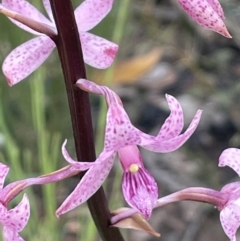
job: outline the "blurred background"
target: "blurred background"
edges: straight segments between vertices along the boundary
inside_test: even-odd
[[[167,154],[154,153],[141,149],[145,165],[157,181],[159,186],[159,195],[163,196],[190,186],[201,186],[218,189],[230,181],[239,180],[237,175],[229,168],[218,168],[218,158],[223,150],[230,147],[240,147],[240,34],[240,8],[238,0],[231,0],[220,1],[224,10],[228,29],[234,39],[227,39],[214,32],[200,27],[194,22],[180,9],[177,0],[123,0],[115,2],[112,12],[91,32],[118,43],[120,47],[115,64],[106,71],[100,71],[87,67],[87,75],[90,80],[110,86],[119,94],[134,125],[146,133],[156,134],[169,113],[165,97],[165,93],[175,96],[181,104],[184,112],[186,129],[198,109],[203,109],[203,114],[199,127],[185,145],[178,150]],[[73,138],[68,106],[60,63],[56,50],[37,71],[15,86],[9,87],[1,71],[0,76],[0,161],[11,167],[5,184],[16,180],[48,173],[67,165],[60,153],[60,147],[65,138],[69,140],[67,148],[74,158]],[[43,187],[38,186],[25,190],[30,198],[32,211],[29,223],[21,234],[25,240],[59,240],[68,241],[83,240],[91,241],[100,240],[85,204],[57,220],[54,214],[56,209],[77,184],[77,177],[54,184],[50,184]],[[219,212],[211,205],[189,202],[183,202],[165,206],[154,211],[149,223],[162,235],[159,239],[139,231],[122,231],[127,240],[152,241],[202,241],[213,240],[224,241],[228,240],[221,227],[219,219]],[[4,16],[0,16],[0,64],[12,49],[33,37],[13,24]],[[104,185],[111,210],[124,206],[121,190],[121,182],[122,170],[117,160],[116,164]],[[106,108],[103,100],[97,96],[91,96],[93,121],[96,140],[96,150],[98,155],[103,147],[104,122]],[[45,13],[41,0],[33,0],[32,4]],[[22,197],[22,194],[11,202],[12,207],[18,204]],[[73,0],[74,7],[80,4],[79,0]]]

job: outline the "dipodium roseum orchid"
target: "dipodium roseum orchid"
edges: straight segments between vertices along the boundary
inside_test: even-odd
[[[226,234],[230,239],[232,241],[236,241],[236,232],[240,225],[240,182],[234,182],[224,186],[221,190],[221,193],[226,194],[227,197],[227,201],[225,205],[221,207],[218,207],[220,211],[220,220],[223,228]],[[219,166],[224,167],[222,166],[227,166],[231,167],[240,177],[240,150],[235,148],[229,148],[229,149],[224,150],[219,159]]]
[[[90,81],[82,79],[77,81],[77,86],[86,91],[97,94],[104,95],[108,106],[104,147],[101,153],[94,163],[96,164],[89,169],[75,189],[59,208],[56,213],[58,216],[76,207],[84,202],[97,191],[104,181],[113,165],[115,154],[118,153],[123,170],[122,189],[126,202],[132,207],[139,211],[145,218],[149,218],[158,196],[158,188],[154,179],[145,168],[139,151],[136,145],[139,145],[146,149],[157,152],[170,152],[175,150],[181,146],[192,134],[196,128],[199,122],[201,114],[201,109],[197,112],[190,125],[184,133],[180,134],[183,127],[183,113],[179,103],[173,96],[166,95],[167,102],[171,111],[170,115],[166,120],[159,132],[157,136],[148,135],[142,132],[133,126],[127,114],[124,109],[121,101],[117,94],[111,91],[108,87],[100,86]]]
[[[108,67],[112,64],[119,46],[107,40],[87,32],[99,23],[108,13],[112,9],[113,0],[87,0],[75,9],[75,17],[82,45],[84,62],[96,68],[103,69]],[[9,85],[12,86],[25,78],[40,66],[49,56],[55,47],[55,43],[47,36],[40,33],[10,18],[10,20],[23,29],[33,34],[38,35],[38,37],[32,39],[14,49],[6,58],[2,66],[3,72],[7,79]],[[23,16],[30,18],[47,26],[54,30],[57,35],[57,31],[52,13],[49,0],[43,0],[43,4],[50,19],[48,19],[32,5],[28,2],[24,0],[2,0],[2,6],[0,3],[0,7],[9,9]]]
[[[38,185],[50,183],[63,180],[64,179],[75,175],[81,171],[85,171],[94,165],[94,163],[86,162],[76,162],[69,159],[68,154],[65,149],[66,140],[62,147],[62,153],[65,158],[69,163],[69,165],[56,171],[37,177],[28,178],[13,182],[9,184],[3,188],[4,181],[9,171],[9,167],[1,163],[0,164],[0,222],[2,226],[3,236],[3,241],[24,241],[18,234],[26,225],[28,221],[30,214],[30,206],[29,201],[26,194],[24,195],[22,200],[19,205],[12,209],[8,210],[7,207],[9,202],[14,198],[21,192],[28,187],[34,185]]]
[[[206,27],[228,38],[231,38],[231,36],[227,30],[227,29],[223,21],[225,18],[224,13],[220,4],[218,0],[178,0],[179,3],[189,16],[200,25],[204,27]]]
[[[19,235],[18,233],[23,230],[27,223],[30,215],[30,206],[28,198],[26,194],[24,194],[24,195],[21,202],[14,208],[9,210],[7,209],[7,205],[4,205],[1,201],[3,196],[2,193],[4,181],[9,170],[9,168],[5,165],[1,163],[0,164],[0,221],[2,228],[3,236],[3,240],[6,241],[23,241],[23,240]]]

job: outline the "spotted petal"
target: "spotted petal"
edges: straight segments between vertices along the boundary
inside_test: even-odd
[[[90,198],[100,187],[106,178],[110,171],[112,167],[114,160],[114,152],[107,152],[103,151],[95,162],[95,165],[89,169],[85,175],[83,177],[75,189],[67,198],[63,203],[58,209],[56,212],[56,215],[59,216],[73,209],[81,204]]]
[[[84,90],[92,93],[104,95],[105,98],[109,107],[108,109],[106,121],[105,142],[105,151],[116,151],[121,148],[126,146],[137,145],[141,143],[141,137],[142,132],[134,127],[131,122],[126,112],[123,107],[120,99],[116,93],[111,90],[107,87],[98,85],[88,80],[84,79],[81,79],[76,82],[78,87]],[[150,139],[155,137],[149,135],[145,135]]]
[[[9,171],[9,167],[1,163],[0,164],[0,192],[3,188],[4,182],[7,175]]]
[[[108,151],[116,151],[121,148],[127,146],[136,145],[140,144],[141,140],[140,135],[141,132],[136,129],[132,124],[127,114],[122,106],[118,104],[114,103],[109,106],[109,109],[107,113],[106,129],[105,136],[105,149]]]
[[[221,19],[225,19],[224,13],[222,8],[218,0],[207,0],[208,2],[214,10],[220,17]]]
[[[54,42],[50,38],[46,36],[40,36],[35,38],[28,41],[14,49],[6,58],[2,66],[3,72],[7,79],[9,85],[11,86],[19,82],[25,78],[29,75],[41,65],[48,57],[51,53],[55,46]]]
[[[201,116],[202,111],[198,110],[192,121],[186,131],[182,134],[166,140],[159,139],[159,137],[158,136],[151,140],[150,140],[148,135],[144,134],[145,133],[141,134],[142,140],[141,144],[140,144],[142,147],[151,151],[165,153],[173,151],[177,149],[183,145],[190,137],[196,129],[199,123]]]
[[[113,103],[122,105],[122,103],[118,95],[113,91],[107,87],[105,86],[101,86],[93,82],[86,79],[80,79],[76,82],[76,86],[77,86],[81,89],[88,92],[104,96],[108,106],[111,106]]]
[[[14,208],[8,211],[6,216],[3,220],[2,223],[3,221],[4,226],[6,226],[15,232],[20,232],[26,225],[30,216],[30,206],[28,198],[26,194],[24,194],[22,201]]]
[[[219,164],[217,164],[221,167],[227,166],[231,167],[240,177],[240,149],[234,148],[229,148],[225,150],[224,150],[220,156],[219,160]]]
[[[236,241],[236,232],[240,225],[240,207],[237,205],[233,203],[229,204],[220,212],[220,220],[225,233],[229,237],[231,241]]]
[[[97,25],[110,11],[112,7],[113,1],[114,0],[86,0],[80,4],[76,9],[74,13],[75,13],[75,17],[77,24],[79,32],[83,31],[87,31],[91,29]]]
[[[178,0],[179,3],[182,7],[192,19],[196,21],[199,25],[206,27],[221,34],[226,37],[231,38],[231,36],[228,32],[224,23],[222,19],[223,15],[221,10],[218,5],[216,0],[209,0],[211,1],[205,0],[200,0],[202,1],[196,0]]]
[[[138,171],[134,172],[124,172],[122,184],[122,188],[125,199],[130,206],[136,209],[147,219],[151,216],[152,210],[157,200],[158,196],[158,188],[156,183],[154,179],[150,174],[144,167],[140,167]]]
[[[24,16],[34,20],[38,22],[43,23],[50,26],[54,26],[53,25],[41,12],[28,2],[24,0],[2,0],[2,5],[10,9],[11,10],[16,12]],[[39,33],[31,29],[23,24],[9,18],[11,21],[19,27],[33,34],[38,35]]]
[[[173,96],[166,94],[166,98],[171,112],[169,117],[168,117],[163,125],[160,130],[158,136],[158,140],[162,140],[164,141],[172,138],[179,135],[181,132],[183,128],[184,124],[183,112],[180,104]]]
[[[65,159],[69,164],[73,166],[77,169],[83,171],[88,169],[94,165],[94,162],[79,162],[72,159],[69,154],[67,150],[66,149],[67,140],[65,140],[62,146],[62,154]]]
[[[84,32],[80,32],[80,38],[82,45],[83,55],[85,63],[86,63],[91,66],[96,68],[103,69],[108,68],[112,63],[118,50],[118,45],[107,40],[90,33]]]

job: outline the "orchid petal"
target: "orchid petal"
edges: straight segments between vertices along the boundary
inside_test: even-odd
[[[4,226],[6,226],[15,232],[20,232],[26,225],[30,216],[30,206],[28,198],[26,194],[24,194],[22,201],[14,208],[8,211],[6,216],[3,218],[2,218]]]
[[[109,109],[107,115],[106,127],[105,138],[105,149],[108,151],[115,151],[123,147],[131,145],[137,145],[141,142],[140,133],[132,124],[127,114],[122,106],[114,103],[109,106]]]
[[[51,7],[50,2],[49,0],[43,0],[43,4],[46,11],[52,23],[53,24],[51,25],[56,25],[54,24],[53,23],[55,23],[55,20],[54,20]]]
[[[222,8],[218,0],[207,0],[208,2],[214,10],[220,17],[221,19],[225,19],[224,13]]]
[[[24,239],[20,237],[20,235],[16,232],[15,232],[9,228],[4,226],[3,229],[3,241],[24,241]]]
[[[231,203],[232,204],[228,204],[220,213],[220,220],[224,231],[231,241],[236,241],[236,232],[240,225],[240,208],[238,205]]]
[[[85,79],[79,79],[77,82],[77,86],[82,89],[91,93],[99,94],[104,96],[107,101],[108,106],[109,106],[107,114],[106,126],[105,139],[105,149],[108,151],[115,151],[121,148],[126,146],[139,145],[141,141],[140,135],[145,134],[133,126],[127,114],[122,105],[122,103],[118,95],[107,87],[98,85],[97,84]],[[152,141],[154,137],[149,135],[145,135]]]
[[[198,110],[192,121],[186,131],[182,134],[171,139],[165,140],[159,139],[158,135],[157,137],[156,137],[152,140],[150,140],[148,135],[144,134],[145,133],[141,134],[142,139],[142,143],[140,145],[144,148],[151,151],[165,153],[173,151],[177,149],[183,145],[190,137],[198,126],[201,116],[202,111]]]
[[[231,167],[240,177],[240,149],[234,148],[229,148],[225,150],[224,150],[220,156],[219,161],[219,162],[218,166],[222,167],[227,166]]]
[[[189,16],[200,25],[208,28],[228,38],[231,38],[231,36],[228,32],[226,27],[223,21],[222,20],[222,14],[220,9],[219,11],[219,6],[216,5],[216,1],[210,1],[210,3],[206,0],[200,0],[202,1],[196,0],[187,1],[185,0],[178,0],[179,3]]]
[[[158,188],[156,183],[154,179],[147,170],[143,167],[139,167],[138,171],[134,172],[125,172],[123,176],[122,187],[123,192],[125,199],[130,206],[136,209],[147,219],[149,219],[151,215],[152,211],[153,208],[157,200],[158,196]]]
[[[76,9],[74,13],[75,13],[75,17],[79,32],[83,31],[87,31],[91,29],[97,25],[110,11],[112,7],[113,3],[113,0],[86,0],[80,4]]]
[[[100,187],[106,178],[110,171],[112,167],[114,160],[114,152],[107,152],[103,151],[95,162],[95,165],[89,169],[85,175],[83,177],[75,189],[67,198],[58,209],[56,212],[56,215],[59,216],[71,210],[80,205],[91,197]]]
[[[24,0],[2,0],[2,5],[17,13],[34,20],[41,23],[51,26],[53,26],[53,25],[41,12],[28,2]],[[23,24],[17,21],[10,18],[9,18],[11,21],[19,27],[33,34],[38,35],[40,34]]]
[[[0,164],[0,190],[4,189],[3,188],[4,182],[7,175],[9,171],[9,167],[1,163]]]
[[[171,112],[170,116],[166,119],[164,123],[159,132],[158,136],[158,140],[162,140],[164,141],[172,138],[179,135],[180,134],[182,130],[184,125],[183,120],[184,122],[183,113],[180,103],[172,96],[167,94],[166,93],[166,98],[168,103],[169,109],[170,107]]]
[[[83,171],[88,169],[94,165],[94,162],[79,162],[72,159],[69,154],[65,147],[67,143],[67,140],[65,140],[62,146],[62,154],[65,159],[69,164],[73,166],[77,169]]]
[[[19,82],[25,78],[29,75],[41,65],[48,57],[51,53],[55,46],[54,42],[50,38],[46,36],[40,36],[35,38],[28,41],[14,49],[6,58],[2,66],[3,72],[7,79],[9,85],[11,86]]]
[[[101,86],[93,82],[86,79],[80,79],[76,82],[76,86],[77,86],[81,89],[88,92],[93,93],[104,96],[108,106],[109,106],[114,103],[119,103],[117,104],[122,105],[122,103],[118,95],[113,91],[107,87],[105,86]]]
[[[118,45],[107,40],[103,38],[97,36],[90,33],[84,32],[80,32],[80,37],[82,45],[83,54],[84,60],[84,62],[91,66],[96,68],[103,69],[108,68],[112,63],[118,50]]]

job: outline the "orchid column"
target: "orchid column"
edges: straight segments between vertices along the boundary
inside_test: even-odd
[[[96,159],[94,147],[93,134],[89,100],[88,94],[86,92],[82,91],[74,86],[76,82],[79,78],[85,78],[86,74],[84,64],[82,53],[81,44],[79,40],[79,35],[74,16],[72,5],[70,0],[50,0],[54,18],[56,22],[56,26],[58,31],[58,35],[55,41],[59,54],[65,79],[66,88],[69,102],[71,116],[77,156],[78,160],[88,161]],[[88,200],[88,205],[99,232],[103,240],[123,240],[123,239],[120,233],[117,229],[112,229],[108,228],[109,224],[110,214],[102,187],[93,197]]]

